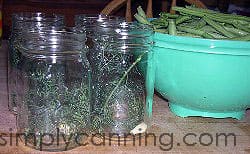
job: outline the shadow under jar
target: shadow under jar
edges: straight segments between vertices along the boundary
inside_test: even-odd
[[[150,124],[150,118],[148,112],[148,107],[145,102],[145,80],[139,70],[138,63],[147,63],[147,53],[151,50],[152,36],[153,33],[150,27],[134,23],[118,22],[104,22],[96,27],[96,31],[93,38],[95,44],[93,52],[90,58],[92,68],[92,79],[94,83],[94,92],[98,91],[94,98],[93,96],[92,119],[91,127],[94,132],[103,133],[112,139],[116,139],[117,136],[120,137],[130,134],[136,135],[137,134],[146,132]]]
[[[21,55],[19,47],[20,41],[26,36],[20,35],[23,33],[22,32],[34,30],[39,31],[50,28],[56,28],[64,26],[64,17],[61,15],[56,14],[38,13],[26,12],[22,12],[20,13],[16,13],[12,15],[12,30],[11,35],[9,39],[9,50],[8,59],[9,63],[8,70],[8,88],[9,104],[8,102],[9,109],[12,113],[16,114],[17,112],[17,96],[16,87],[17,81],[20,81],[20,76],[18,72],[21,69],[20,64],[20,55]]]
[[[71,149],[84,143],[87,135],[81,135],[89,132],[90,116],[90,73],[89,64],[86,58],[86,49],[82,42],[86,40],[85,33],[77,32],[56,31],[52,30],[53,31],[44,31],[24,33],[20,48],[21,56],[21,71],[22,81],[18,83],[17,89],[18,89],[18,113],[17,123],[19,133],[25,133],[21,138],[30,147],[43,151],[62,151]],[[69,142],[65,143],[65,139],[69,140]]]

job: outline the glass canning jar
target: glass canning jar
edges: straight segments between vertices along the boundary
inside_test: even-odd
[[[87,37],[91,37],[94,34],[95,30],[95,26],[96,26],[102,23],[107,21],[112,22],[121,22],[125,21],[125,19],[121,17],[113,16],[109,16],[102,14],[78,14],[80,15],[76,15],[74,21],[75,19],[75,26],[78,27],[84,27],[84,28],[86,31]]]
[[[27,32],[22,34],[24,37],[20,43],[20,55],[21,81],[18,81],[17,88],[18,101],[17,105],[18,111],[17,122],[18,132],[26,134],[21,137],[21,139],[28,143],[26,144],[33,148],[44,151],[55,151],[68,150],[81,145],[86,138],[84,134],[88,133],[90,122],[90,96],[91,91],[90,80],[90,73],[89,64],[86,58],[86,49],[83,43],[86,39],[85,33],[72,30],[71,31],[65,30],[58,31],[52,30],[47,30],[45,31],[39,31]],[[69,142],[65,142],[65,139],[69,140]]]
[[[87,55],[88,59],[91,56],[94,45],[92,38],[95,32],[95,27],[103,23],[104,22],[116,23],[120,22],[124,22],[125,20],[124,18],[115,16],[109,16],[101,14],[80,14],[75,16],[75,23],[76,27],[83,28],[86,30],[87,39],[86,44],[89,49],[89,53]]]
[[[50,28],[55,28],[59,27],[64,26],[64,17],[61,15],[56,14],[38,13],[26,12],[22,12],[20,13],[16,13],[12,15],[12,30],[11,35],[9,39],[9,50],[8,59],[9,63],[8,68],[8,91],[9,101],[8,103],[9,109],[12,113],[16,113],[17,111],[16,104],[17,94],[16,90],[16,86],[18,79],[20,82],[20,77],[18,73],[18,71],[20,68],[20,57],[21,53],[19,51],[19,47],[18,45],[21,40],[24,36],[20,34],[25,31],[37,30],[37,31]]]
[[[92,122],[91,126],[94,131],[100,133],[105,133],[105,135],[115,134],[121,136],[131,133],[135,135],[137,134],[146,132],[150,124],[150,113],[148,113],[148,107],[145,102],[145,79],[139,70],[139,63],[147,65],[147,54],[151,49],[153,30],[149,27],[135,23],[117,22],[104,22],[95,28],[95,34],[93,37],[95,45],[95,48],[91,57],[92,67],[93,92]]]

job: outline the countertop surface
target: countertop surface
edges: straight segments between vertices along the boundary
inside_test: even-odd
[[[237,154],[244,153],[250,153],[250,111],[248,110],[244,120],[226,119],[218,119],[194,117],[184,118],[177,117],[168,110],[168,102],[155,95],[154,99],[153,114],[153,119],[152,126],[150,130],[155,136],[149,135],[148,137],[142,136],[141,143],[137,139],[134,146],[132,141],[125,144],[121,142],[120,147],[117,142],[111,142],[111,146],[108,141],[104,142],[107,144],[100,146],[94,146],[90,141],[88,145],[79,147],[69,151],[63,152],[64,153],[143,153],[167,153],[165,152],[174,153],[193,153],[191,154],[200,153],[204,154],[207,153],[233,153]],[[16,143],[16,138],[14,134],[16,130],[16,117],[8,111],[7,82],[7,48],[6,41],[3,41],[0,51],[0,154],[5,153],[47,153],[45,152],[37,151],[25,146],[19,141],[17,146]],[[223,136],[215,137],[224,132],[226,136],[230,134],[233,136],[229,136],[225,139]],[[94,138],[98,142],[103,140],[96,138]],[[227,139],[227,146],[224,145]]]

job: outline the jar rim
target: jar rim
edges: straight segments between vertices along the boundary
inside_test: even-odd
[[[84,43],[82,43],[86,41],[86,33],[83,31],[74,31],[58,30],[46,31],[40,30],[42,31],[29,31],[23,32],[24,37],[26,38],[22,38],[20,44],[20,52],[23,54],[28,57],[41,58],[39,59],[53,58],[74,57],[78,56],[79,57],[86,49],[86,47]],[[71,28],[73,27],[69,27],[67,28]]]
[[[115,16],[111,16],[100,14],[93,14],[95,15],[87,14],[78,14],[80,15],[75,15],[75,25],[79,27],[79,26],[84,27],[87,29],[95,27],[95,26],[100,24],[104,22],[111,22],[118,23],[126,21],[124,20],[126,19],[121,17]]]
[[[78,35],[83,34],[85,34],[85,28],[83,27],[75,27],[59,26],[52,26],[48,27],[42,27],[38,29],[29,29],[25,31],[23,31],[23,33],[30,34],[39,34],[37,33],[42,34],[65,34],[63,33],[68,34],[77,34],[75,35],[80,34]]]
[[[95,21],[102,21],[103,19],[110,20],[115,20],[120,21],[125,20],[125,18],[117,16],[108,15],[102,14],[79,14],[75,15],[75,21],[77,20],[81,20],[94,19],[98,19]]]
[[[118,39],[125,39],[142,38],[151,37],[153,34],[153,27],[149,25],[146,25],[135,22],[124,22],[116,23],[104,22],[99,25],[97,25],[95,30],[96,30],[98,34],[96,35],[101,35],[103,34],[112,37],[112,35],[116,35]]]
[[[32,21],[36,22],[43,21],[51,21],[64,20],[64,16],[61,14],[48,13],[40,12],[20,12],[16,13],[13,13],[12,16],[13,20],[16,21]]]

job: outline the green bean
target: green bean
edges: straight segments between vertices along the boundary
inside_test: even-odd
[[[238,23],[239,22],[233,22],[233,25],[237,28],[239,29],[247,32],[250,33],[250,28],[248,28],[248,27]]]
[[[168,29],[156,29],[153,31],[161,33],[168,34]]]
[[[150,23],[154,24],[167,25],[168,23],[168,21],[160,18],[158,19],[150,21],[152,22]]]
[[[147,18],[146,15],[141,6],[140,5],[137,9],[139,15],[143,17],[145,20]]]
[[[200,19],[200,20],[195,27],[197,29],[199,29],[205,26],[206,24],[206,22],[202,19]]]
[[[196,25],[192,25],[189,23],[184,23],[180,24],[177,26],[190,28],[192,29],[196,29],[195,26]]]
[[[237,15],[225,14],[210,10],[197,8],[192,6],[186,6],[186,8],[180,7],[173,7],[172,9],[178,12],[180,14],[172,14],[165,12],[160,13],[160,18],[153,20],[149,22],[146,17],[145,13],[141,8],[138,8],[138,14],[135,14],[135,18],[141,23],[149,25],[153,25],[155,32],[163,33],[173,35],[193,37],[213,39],[224,39],[233,40],[250,41],[250,17],[241,16]]]
[[[208,32],[219,33],[219,32],[209,25],[206,25],[199,30],[202,30],[206,32]]]
[[[204,15],[204,13],[200,12],[199,12],[185,8],[181,7],[172,7],[173,10],[186,14],[195,16],[199,17],[203,17]]]
[[[239,19],[235,18],[230,19],[229,17],[225,18],[221,17],[216,14],[211,14],[203,12],[202,12],[195,10],[185,8],[179,7],[172,7],[173,10],[187,14],[199,17],[202,17],[207,16],[209,18],[214,20],[215,21],[222,22],[230,24],[233,22],[240,22],[238,21],[245,22],[240,20]]]
[[[176,35],[177,34],[175,21],[173,19],[169,19],[169,34],[172,35]]]
[[[231,38],[235,37],[233,34],[225,30],[224,27],[223,27],[215,22],[206,17],[202,18],[211,26],[219,32],[228,37]]]
[[[246,25],[250,25],[250,22],[249,21],[239,20],[235,19],[234,21],[238,22],[239,24]]]
[[[246,41],[250,41],[250,34],[247,35],[239,37],[235,37],[230,39],[231,40]]]
[[[167,28],[168,26],[168,21],[164,20],[160,18],[159,19],[153,20],[152,19],[151,24],[153,24],[154,29],[158,29]]]
[[[223,23],[219,23],[224,27],[230,28],[234,28],[234,26],[230,24]]]
[[[226,14],[214,11],[211,10],[198,8],[190,6],[186,6],[187,9],[193,10],[198,12],[202,12],[203,13],[215,15],[221,18],[234,19],[242,21],[246,21],[250,22],[250,17],[243,16],[239,15],[230,14]]]
[[[161,14],[160,12],[160,16],[164,18],[171,18],[175,19],[179,17],[179,15],[175,14],[165,13],[167,12],[162,12]]]
[[[214,38],[214,37],[203,31],[198,30],[185,27],[178,26],[177,29],[181,31],[193,34],[206,38]]]
[[[157,23],[165,21],[166,20],[161,19],[163,18],[157,18],[159,19],[155,19],[150,22],[153,23]]]
[[[193,19],[182,24],[178,24],[180,25],[184,25],[188,27],[196,28],[197,24],[200,20],[201,19],[195,19],[191,18]]]
[[[199,38],[203,38],[201,36],[192,34],[190,33],[178,33],[177,32],[178,36],[190,37]]]
[[[139,22],[143,24],[150,25],[152,24],[146,19],[136,13],[134,16],[137,20]]]
[[[224,26],[224,27],[226,30],[231,32],[237,35],[243,36],[249,34],[248,32],[235,28],[231,27]]]
[[[214,32],[206,32],[214,38],[219,39],[225,39],[228,38],[218,33]]]
[[[156,25],[152,26],[155,28],[153,29],[163,29],[168,27],[169,26]]]
[[[167,29],[169,27],[166,26],[156,25],[152,27],[155,29],[153,30],[160,29]]]
[[[217,16],[215,15],[205,14],[203,15],[213,20],[214,21],[221,22],[225,23],[230,24],[234,21],[237,21],[235,20],[224,19]]]
[[[189,20],[192,19],[190,16],[179,16],[176,20],[176,25],[177,25],[184,22]]]
[[[194,10],[189,9],[181,7],[172,7],[173,10],[187,14],[195,16],[202,18],[206,15],[208,17],[214,20],[221,22],[231,23],[230,21],[222,19],[212,15],[202,12],[201,12]]]

